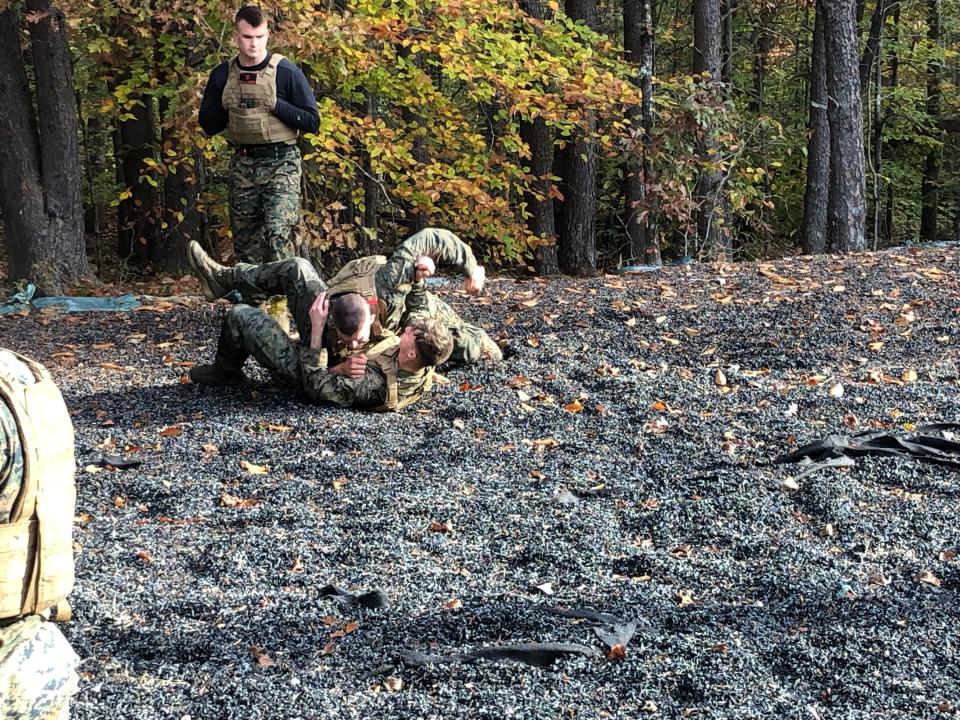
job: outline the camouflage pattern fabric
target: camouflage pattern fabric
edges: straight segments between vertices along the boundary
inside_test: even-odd
[[[19,494],[22,482],[23,470],[23,454],[18,429],[12,411],[4,401],[0,400],[0,523],[9,522],[14,503]]]
[[[300,212],[300,188],[302,165],[299,150],[292,144],[289,150],[278,158],[255,158],[237,154],[231,158],[229,204],[231,227],[236,255],[240,261],[254,263],[280,260],[294,255],[294,235]]]
[[[75,669],[78,659],[66,639],[54,625],[38,616],[30,615],[0,628],[0,718],[7,720],[67,720],[69,716],[69,700],[77,692],[78,677]]]
[[[386,264],[379,269],[376,275],[376,290],[378,299],[387,307],[383,328],[396,333],[402,325],[409,295],[417,285],[425,287],[423,281],[415,282],[415,263],[420,256],[429,255],[438,268],[449,268],[467,275],[472,274],[478,265],[470,247],[451,232],[444,229],[428,228],[413,235],[398,246],[390,256]]]
[[[453,349],[449,361],[467,364],[479,361],[482,357],[484,340],[495,344],[482,328],[464,321],[447,303],[426,290],[423,283],[417,283],[408,298],[408,310],[403,321],[405,325],[411,319],[418,316],[427,316],[440,319],[450,330],[453,338]]]
[[[415,263],[419,257],[427,255],[434,259],[436,266],[450,268],[469,276],[476,270],[477,262],[471,248],[453,233],[445,229],[428,228],[415,234],[403,242],[390,257],[387,263],[377,274],[376,282],[379,299],[389,298],[387,329],[395,332],[412,317],[422,315],[438,318],[452,331],[454,346],[450,359],[455,362],[471,363],[480,360],[485,331],[474,325],[464,322],[448,304],[428,291],[424,281],[415,281]]]
[[[303,342],[294,342],[266,312],[246,305],[236,305],[228,312],[221,329],[215,364],[219,369],[229,372],[239,371],[251,355],[263,366],[306,394],[313,402],[341,407],[378,408],[387,401],[387,379],[376,365],[370,362],[363,376],[355,379],[327,373],[327,351],[309,348],[310,329],[309,318],[301,324],[316,296],[316,292],[295,282],[296,288],[286,294]],[[401,370],[398,374],[398,384],[403,392],[409,392],[410,385],[423,385],[422,373],[406,373]],[[315,275],[309,264],[297,257],[286,261],[288,270],[302,263]],[[282,274],[289,278],[299,274],[289,272]]]

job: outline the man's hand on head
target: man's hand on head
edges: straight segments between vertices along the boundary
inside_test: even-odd
[[[367,357],[361,353],[348,358],[337,365],[330,368],[329,372],[332,374],[354,379],[364,376],[367,364]]]
[[[430,256],[424,255],[418,258],[414,266],[416,271],[415,280],[419,281],[435,274],[435,262]]]
[[[326,292],[321,292],[317,297],[311,306],[308,312],[311,322],[314,327],[323,326],[326,322],[327,317],[329,313],[329,303]]]
[[[482,291],[485,281],[485,271],[484,267],[478,265],[470,276],[465,279],[463,287],[464,291],[471,295],[477,295]]]

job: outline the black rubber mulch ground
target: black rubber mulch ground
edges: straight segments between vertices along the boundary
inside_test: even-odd
[[[794,259],[766,265],[688,266],[640,276],[493,283],[480,303],[447,294],[465,317],[486,324],[508,347],[508,359],[498,367],[444,368],[448,381],[418,408],[394,417],[312,407],[280,389],[261,371],[248,389],[220,391],[180,383],[189,362],[210,361],[224,308],[189,299],[156,301],[134,314],[0,318],[1,343],[45,361],[61,386],[76,425],[78,470],[76,619],[64,630],[84,662],[73,718],[677,718],[886,718],[954,716],[960,704],[960,474],[947,467],[898,458],[864,457],[851,468],[821,470],[794,481],[802,467],[765,463],[824,435],[883,429],[902,435],[924,422],[959,422],[960,247],[947,245],[849,258]],[[490,659],[407,668],[400,658],[476,653],[485,648],[532,643],[577,644],[547,668]],[[547,606],[605,613],[609,624],[638,623],[635,636],[611,654],[588,621],[546,611]],[[328,583],[352,594],[381,589],[391,606],[372,610],[321,593]],[[143,462],[124,471],[102,467],[105,454]]]

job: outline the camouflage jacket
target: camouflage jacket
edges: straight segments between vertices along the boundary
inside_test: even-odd
[[[4,401],[0,399],[0,523],[5,523],[9,521],[13,505],[19,494],[23,475],[23,455],[18,428],[12,411]]]
[[[385,373],[371,357],[363,376],[354,379],[328,373],[328,350],[303,349],[301,357],[301,386],[308,397],[315,403],[379,411],[400,409],[388,406],[388,401],[391,397],[389,381]],[[404,406],[406,398],[423,393],[433,374],[428,370],[421,370],[413,374],[396,368],[396,396]]]
[[[469,276],[474,272],[477,266],[477,261],[470,247],[451,232],[443,229],[428,228],[413,235],[398,246],[387,261],[376,273],[376,288],[378,299],[387,307],[383,324],[386,331],[399,332],[407,309],[408,297],[412,292],[426,294],[425,282],[415,280],[415,264],[418,258],[425,255],[433,259],[437,267],[451,268]]]

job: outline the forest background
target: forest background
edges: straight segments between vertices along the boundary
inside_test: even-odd
[[[322,265],[381,250],[426,225],[449,227],[468,240],[489,264],[541,273],[593,274],[597,269],[684,259],[735,259],[871,249],[908,241],[960,238],[958,0],[823,0],[565,1],[280,0],[261,4],[273,16],[270,49],[288,56],[304,70],[318,97],[320,130],[299,140],[304,156],[302,250]],[[227,140],[204,137],[195,120],[202,90],[211,69],[232,55],[234,4],[212,0],[0,0],[0,131],[0,205],[10,279],[29,278],[50,292],[118,262],[129,271],[175,273],[186,269],[185,244],[194,238],[223,258],[231,248],[226,210]]]

